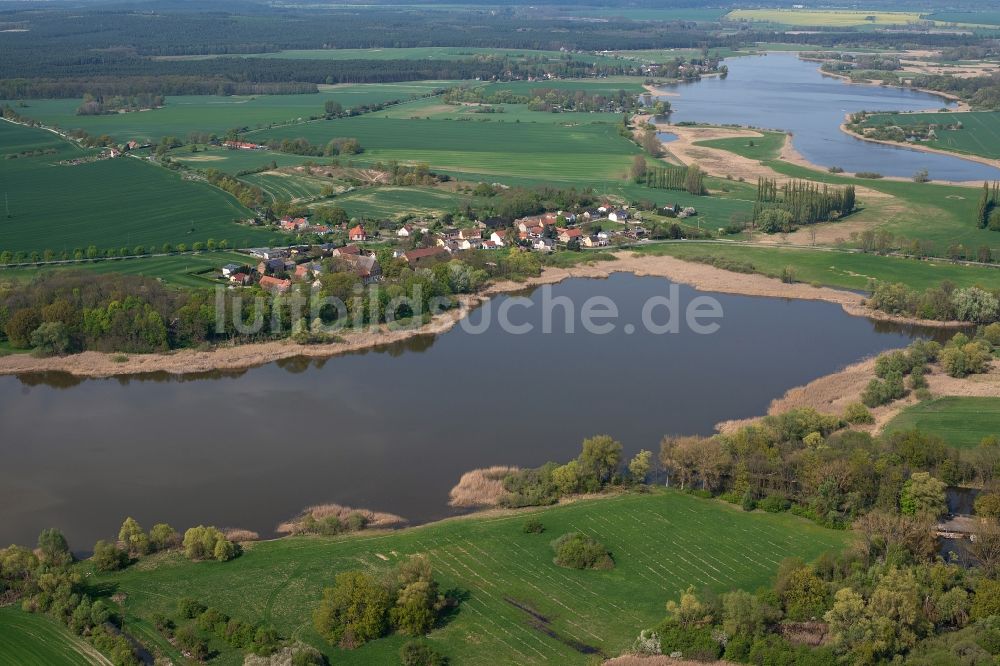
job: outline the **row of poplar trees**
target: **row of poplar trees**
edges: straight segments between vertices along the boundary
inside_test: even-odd
[[[787,211],[795,224],[810,224],[844,216],[854,211],[856,206],[856,194],[853,184],[842,188],[835,188],[806,181],[793,181],[785,183],[779,187],[775,180],[761,177],[758,182],[757,195],[753,217],[757,219],[764,210],[771,208],[777,208]]]

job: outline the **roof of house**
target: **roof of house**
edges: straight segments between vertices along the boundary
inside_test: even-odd
[[[357,236],[365,236],[365,230],[361,225],[357,225],[349,230],[348,234],[352,237]]]
[[[355,273],[361,277],[370,277],[372,274],[380,271],[380,267],[375,257],[370,255],[342,255],[340,259],[351,266]]]
[[[438,256],[447,251],[440,247],[430,247],[428,248],[421,248],[405,252],[403,255],[407,262],[412,262],[424,258]]]
[[[361,253],[361,251],[359,247],[355,245],[347,245],[333,250],[333,254],[338,256],[351,255],[357,255]]]
[[[270,276],[262,276],[259,282],[260,286],[265,289],[271,289],[286,290],[291,287],[291,282],[286,279],[281,279]]]

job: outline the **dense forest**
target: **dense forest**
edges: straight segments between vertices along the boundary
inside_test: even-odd
[[[526,12],[516,9],[422,9],[399,7],[342,8],[330,10],[278,9],[252,3],[226,12],[226,4],[213,5],[211,13],[168,3],[156,11],[96,5],[85,8],[35,7],[0,10],[0,23],[10,28],[0,48],[0,98],[79,97],[88,92],[95,95],[174,94],[249,94],[306,92],[323,83],[372,83],[427,79],[472,79],[523,78],[545,74],[586,76],[634,73],[635,62],[606,63],[577,52],[553,63],[500,57],[458,56],[450,60],[284,60],[241,56],[295,49],[424,47],[428,46],[556,50],[592,52],[607,49],[644,49],[734,47],[753,42],[783,41],[843,48],[865,46],[903,47],[915,45],[957,47],[968,45],[963,35],[819,29],[807,33],[785,34],[741,24],[739,31],[715,31],[712,25],[681,21],[635,21],[613,18],[591,22],[546,12]],[[177,59],[192,56],[221,56],[213,58]]]

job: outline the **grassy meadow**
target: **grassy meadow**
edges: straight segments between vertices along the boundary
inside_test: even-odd
[[[342,104],[344,108],[408,98],[428,93],[438,88],[456,85],[451,81],[419,81],[399,83],[323,85],[317,94],[234,96],[199,95],[167,97],[163,108],[148,111],[94,116],[79,116],[75,113],[81,99],[61,99],[29,100],[17,107],[18,112],[49,126],[65,129],[82,129],[95,136],[106,134],[122,142],[132,139],[155,142],[164,136],[175,136],[184,139],[189,132],[205,132],[221,134],[232,128],[258,128],[299,121],[323,114],[326,101],[333,100]]]
[[[57,163],[64,160],[81,158],[91,154],[47,131],[1,122],[0,127],[0,153],[7,154],[31,150],[55,151],[35,156],[0,160],[0,184],[9,206],[10,216],[0,220],[0,251],[41,251],[48,249],[58,252],[96,245],[99,249],[139,246],[157,248],[168,242],[173,244],[226,239],[233,246],[264,244],[278,235],[234,224],[233,219],[244,219],[251,214],[229,195],[204,183],[183,180],[178,174],[133,158],[104,160],[71,166]]]
[[[24,613],[17,606],[0,607],[0,666],[110,666],[111,662],[86,642],[73,634],[62,624],[47,616]]]
[[[974,448],[984,438],[990,436],[1000,436],[1000,398],[984,397],[942,397],[915,404],[906,408],[885,426],[886,431],[896,431],[917,428],[925,433],[939,436],[953,446],[960,448]]]
[[[190,563],[178,554],[158,555],[121,573],[94,577],[93,585],[107,593],[126,592],[129,630],[176,659],[176,650],[157,634],[149,621],[154,612],[176,616],[176,599],[189,595],[238,618],[273,624],[281,633],[323,648],[333,664],[393,664],[404,639],[393,635],[349,652],[327,646],[312,628],[311,611],[337,573],[352,568],[384,569],[415,553],[427,553],[443,588],[460,590],[464,598],[455,616],[430,634],[429,641],[456,663],[589,663],[594,658],[568,645],[574,641],[611,656],[629,647],[640,629],[653,625],[664,616],[664,603],[690,585],[722,591],[734,588],[752,589],[769,584],[782,558],[796,555],[810,561],[824,551],[843,547],[850,537],[846,532],[828,530],[792,515],[750,514],[716,500],[703,500],[673,490],[655,489],[650,493],[579,501],[543,509],[467,517],[389,533],[356,534],[338,538],[299,537],[252,544],[240,558],[228,563]],[[617,566],[610,571],[578,571],[555,566],[550,541],[571,530],[592,534],[611,550]],[[220,652],[215,664],[242,664],[242,657],[215,639],[211,646]],[[525,534],[521,528],[528,517],[541,519],[544,534]],[[549,624],[541,626],[525,607],[545,617]]]
[[[983,112],[942,112],[891,114],[874,114],[867,119],[863,126],[876,127],[889,125],[910,126],[920,124],[953,124],[960,121],[963,125],[962,129],[936,129],[937,140],[923,141],[922,145],[947,151],[996,159],[1000,159],[1000,112],[981,111]]]
[[[855,290],[865,290],[869,279],[904,283],[917,290],[939,285],[942,281],[949,280],[960,286],[980,286],[992,289],[1000,288],[1000,270],[984,267],[958,265],[942,260],[925,261],[834,250],[752,246],[735,243],[686,241],[646,245],[635,249],[640,253],[669,255],[682,259],[710,257],[753,264],[755,272],[779,278],[784,267],[793,267],[797,281]]]

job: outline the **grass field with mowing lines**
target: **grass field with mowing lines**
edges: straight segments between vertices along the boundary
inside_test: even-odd
[[[885,426],[886,431],[896,431],[917,428],[925,433],[939,436],[953,446],[960,448],[974,448],[986,436],[1000,436],[1000,398],[978,397],[942,397],[926,401],[907,407]]]
[[[295,636],[325,650],[333,664],[394,664],[403,637],[383,638],[351,652],[327,647],[312,628],[310,613],[337,572],[353,568],[382,569],[413,553],[427,553],[444,589],[457,588],[467,594],[453,620],[431,633],[429,640],[456,663],[589,663],[594,657],[582,654],[532,626],[529,615],[511,601],[544,615],[558,634],[612,655],[630,646],[638,631],[663,619],[665,602],[690,585],[718,590],[752,589],[770,582],[781,559],[795,555],[810,560],[824,551],[843,547],[850,536],[789,515],[749,514],[715,500],[704,500],[661,488],[649,493],[582,501],[534,511],[467,517],[389,533],[330,538],[292,538],[253,544],[243,556],[229,563],[190,563],[177,554],[159,556],[119,574],[98,576],[93,584],[128,594],[128,624],[135,629],[148,628],[153,612],[175,614],[176,598],[190,595],[238,618],[272,623],[284,636]],[[577,571],[554,566],[550,540],[575,529],[595,536],[612,550],[617,566],[610,571]],[[539,518],[547,530],[542,534],[524,534],[521,527],[528,516]],[[218,643],[221,654],[213,663],[238,665],[243,659]]]
[[[892,282],[902,282],[915,289],[924,289],[948,280],[959,286],[979,285],[991,289],[1000,288],[1000,270],[984,267],[954,265],[945,261],[923,261],[867,254],[808,249],[751,246],[743,245],[687,241],[680,243],[665,243],[640,247],[636,251],[646,254],[664,254],[683,259],[693,257],[715,257],[752,263],[757,272],[778,278],[785,266],[794,267],[797,280],[840,288],[859,290],[866,289],[869,278]]]
[[[794,26],[844,27],[874,25],[900,25],[918,22],[921,18],[921,14],[914,12],[897,12],[842,10],[773,9],[735,9],[725,16],[727,20],[734,21],[748,20],[746,21],[773,23]]]
[[[43,124],[68,130],[80,128],[95,136],[107,134],[122,142],[132,139],[157,142],[164,136],[175,136],[183,140],[191,132],[205,132],[223,134],[229,129],[242,127],[257,128],[323,115],[325,102],[331,100],[339,102],[346,108],[407,98],[428,93],[436,89],[456,85],[451,81],[421,81],[393,84],[350,84],[321,86],[318,94],[238,96],[218,96],[208,95],[167,97],[164,108],[149,111],[93,116],[77,116],[75,112],[81,99],[26,100],[26,108],[18,107],[18,112]]]
[[[252,170],[275,163],[279,167],[298,166],[310,160],[318,164],[326,163],[328,158],[321,158],[289,154],[273,151],[235,150],[213,147],[199,147],[198,153],[192,153],[189,148],[181,147],[170,152],[170,158],[196,169],[206,169],[213,168],[226,173],[234,175],[239,172]]]
[[[35,251],[85,248],[92,244],[100,248],[134,247],[138,245],[156,248],[167,242],[174,244],[227,239],[233,248],[247,244],[262,245],[282,235],[237,225],[232,220],[246,218],[251,214],[229,195],[204,183],[184,181],[178,174],[136,159],[121,158],[71,166],[55,164],[63,160],[85,156],[86,152],[46,131],[0,121],[0,153],[18,152],[27,148],[54,148],[57,153],[25,158],[0,160],[0,186],[8,198],[11,218],[0,220],[0,250]]]
[[[633,155],[639,152],[638,147],[619,135],[615,124],[585,124],[572,127],[554,126],[549,123],[468,122],[445,120],[386,119],[379,114],[370,115],[248,133],[250,139],[303,137],[316,144],[324,144],[334,137],[356,137],[366,151],[353,159],[357,163],[396,160],[402,163],[427,163],[434,169],[467,173],[478,179],[503,180],[505,176],[560,182],[603,182],[620,179],[628,172]]]
[[[110,662],[85,641],[69,632],[65,627],[47,616],[26,613],[13,606],[0,608],[0,666],[84,666],[89,665],[110,666]]]
[[[233,252],[204,252],[206,253],[131,258],[65,265],[20,268],[0,269],[0,278],[29,279],[48,272],[70,270],[83,270],[98,273],[113,273],[151,277],[160,279],[167,284],[184,287],[201,288],[211,288],[218,284],[205,277],[206,271],[216,271],[227,263],[254,264],[256,260],[252,260],[248,256]]]
[[[467,197],[447,190],[424,187],[401,187],[386,186],[374,188],[364,188],[325,200],[321,205],[335,205],[344,208],[350,216],[380,219],[393,217],[405,213],[410,213],[420,216],[432,215],[453,210]]]
[[[924,142],[920,145],[958,153],[1000,159],[1000,112],[933,112],[931,113],[875,114],[868,117],[861,127],[876,127],[898,125],[902,127],[925,124],[953,124],[959,122],[963,125],[962,129],[936,129],[937,139]]]
[[[276,171],[269,171],[256,174],[251,174],[241,177],[243,181],[259,187],[274,200],[299,200],[318,196],[325,185],[339,185],[336,181],[321,178]]]

